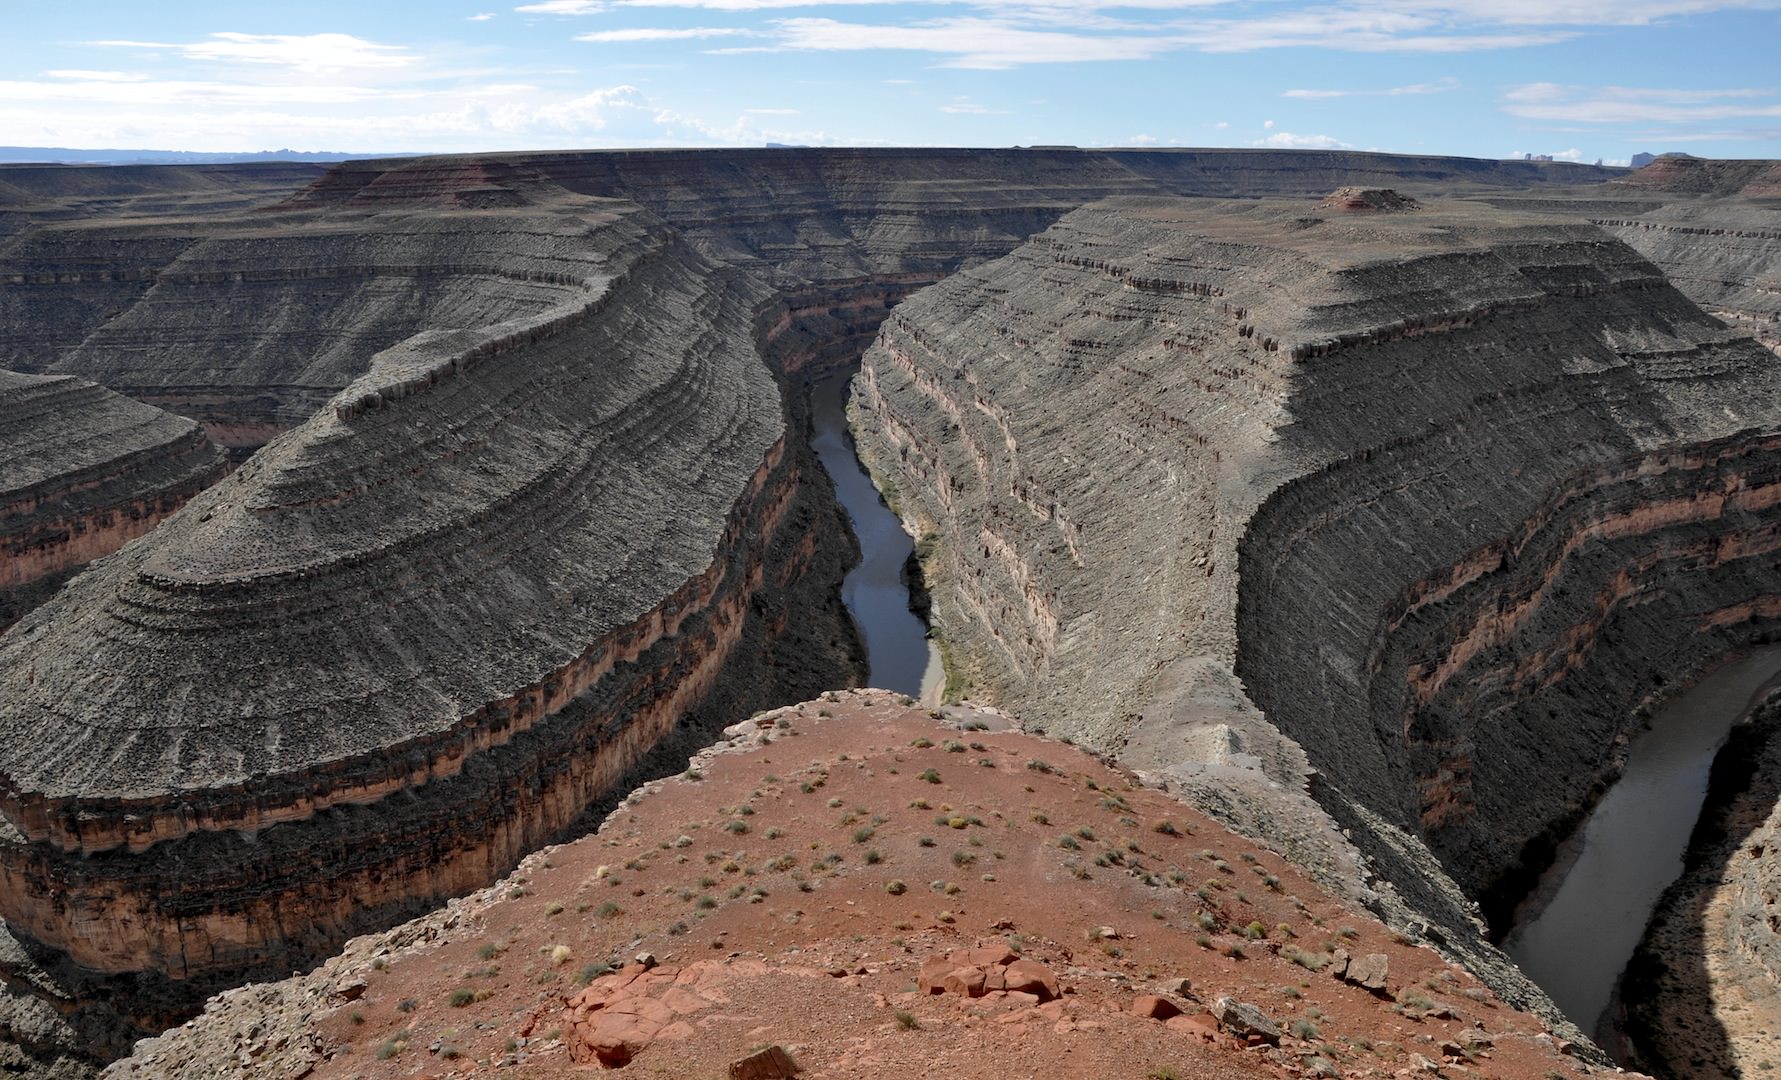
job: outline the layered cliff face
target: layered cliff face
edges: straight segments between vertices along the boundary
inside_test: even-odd
[[[369,356],[419,333],[480,328],[515,318],[536,317],[556,306],[582,270],[550,230],[572,226],[515,214],[451,215],[412,209],[376,214],[249,216],[145,221],[127,225],[101,219],[38,227],[0,243],[0,262],[9,285],[0,294],[0,367],[76,374],[202,420],[216,442],[251,449],[300,422],[364,371]]]
[[[1491,200],[1506,207],[1588,220],[1618,237],[1660,267],[1681,292],[1710,313],[1752,334],[1773,350],[1781,350],[1781,212],[1781,162],[1758,160],[1721,160],[1666,156],[1641,170],[1599,186],[1498,197]]]
[[[1600,169],[1328,153],[1015,151],[760,152],[507,155],[349,164],[267,210],[197,216],[173,201],[76,221],[41,213],[0,241],[0,367],[80,373],[203,421],[212,438],[254,458],[151,535],[83,576],[0,644],[0,910],[20,940],[0,943],[0,973],[32,997],[0,1000],[0,1029],[22,1045],[116,1053],[118,1016],[85,1018],[83,1003],[106,1002],[138,1031],[175,1021],[207,990],[321,955],[345,935],[486,882],[581,815],[651,744],[861,677],[837,593],[847,535],[801,436],[797,379],[852,360],[898,301],[935,280],[1002,255],[1083,202],[1112,193],[1314,192],[1374,177],[1432,187],[1506,187],[1603,179]],[[1024,479],[1016,497],[1079,558],[1084,518]],[[1191,662],[1170,666],[1167,684],[1232,711],[1243,699],[1230,677]],[[1074,641],[1042,575],[1029,575],[1033,649]],[[1246,711],[1244,730],[1280,777],[1302,773],[1305,755]],[[1165,545],[1209,504],[1192,494],[1168,528],[1138,520],[1133,534]],[[1100,685],[1141,685],[1148,654],[1135,650],[1109,664]],[[985,550],[1017,576],[1030,556],[1015,542],[985,538]],[[85,1019],[53,1039],[36,1033],[45,1008]],[[1170,581],[1204,589],[1191,556]],[[1122,596],[1108,593],[1100,626],[1110,635]]]
[[[1679,200],[1638,215],[1590,215],[1591,219],[1659,265],[1678,289],[1712,314],[1751,333],[1771,349],[1781,354],[1781,201],[1737,196]],[[1781,164],[1770,170],[1781,174]],[[1781,196],[1781,185],[1773,193]]]
[[[0,237],[49,221],[225,212],[250,208],[285,197],[320,177],[328,169],[326,165],[300,162],[271,162],[184,166],[117,166],[95,167],[40,164],[0,164]]]
[[[1074,212],[1005,259],[964,272],[897,309],[870,352],[860,381],[868,460],[896,479],[906,513],[934,535],[936,619],[971,679],[1027,715],[1192,785],[1233,763],[1255,765],[1289,790],[1305,782],[1420,919],[1484,970],[1500,970],[1469,902],[1499,903],[1612,769],[1615,741],[1652,702],[1713,657],[1771,631],[1778,601],[1776,502],[1781,501],[1781,374],[1761,347],[1702,313],[1635,252],[1599,229],[1449,202],[1405,213],[1163,200],[1112,200]]]
[[[150,531],[163,518],[223,474],[225,458],[193,422],[72,377],[36,377],[0,370],[0,631],[5,629],[85,564]]]
[[[1502,188],[1599,182],[1616,172],[1577,166],[1326,152],[909,151],[762,150],[514,154],[345,162],[276,208],[233,217],[194,212],[225,209],[248,191],[266,197],[310,173],[295,170],[117,170],[113,199],[101,202],[104,170],[32,169],[0,174],[0,209],[18,207],[0,238],[0,368],[77,374],[204,421],[213,439],[245,452],[299,422],[360,373],[366,356],[424,329],[483,325],[491,311],[511,309],[528,286],[529,238],[478,229],[473,247],[434,221],[434,211],[497,211],[568,193],[634,200],[649,208],[713,261],[750,267],[752,276],[786,294],[785,309],[880,310],[964,264],[1000,256],[1071,208],[1103,196],[1132,193],[1221,194],[1320,191],[1351,179]],[[334,229],[316,227],[317,210],[334,211]]]
[[[843,615],[831,598],[841,556],[808,540],[835,525],[801,476],[810,461],[787,441],[778,388],[757,350],[752,316],[760,295],[697,256],[633,203],[580,199],[503,214],[432,214],[430,235],[459,235],[460,251],[524,234],[531,265],[508,257],[501,271],[522,284],[509,308],[472,329],[422,332],[385,351],[321,413],[274,442],[139,543],[90,569],[0,640],[0,908],[15,935],[52,950],[84,980],[148,973],[159,1002],[134,1005],[146,1029],[177,1016],[200,992],[248,973],[286,971],[358,931],[487,882],[571,824],[692,711],[755,708],[783,695],[852,680]]]

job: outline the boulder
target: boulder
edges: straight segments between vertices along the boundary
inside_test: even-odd
[[[728,1066],[728,1077],[732,1080],[787,1080],[797,1075],[801,1070],[786,1051],[778,1045],[773,1045],[732,1063]]]
[[[1350,960],[1344,976],[1345,981],[1379,993],[1386,991],[1389,968],[1388,957],[1384,954],[1370,954],[1364,957]]]
[[[1023,959],[1007,966],[1004,973],[1005,986],[1007,990],[1031,993],[1039,997],[1041,1001],[1050,1001],[1060,996],[1061,990],[1055,975],[1046,966],[1035,961]]]
[[[1272,1045],[1278,1045],[1281,1038],[1280,1028],[1259,1008],[1251,1004],[1239,1002],[1228,996],[1222,996],[1213,1003],[1213,1013],[1222,1028],[1240,1039],[1247,1039],[1253,1035]]]
[[[1175,1003],[1164,997],[1152,994],[1137,996],[1132,1005],[1132,1012],[1138,1016],[1163,1021],[1180,1015],[1182,1011]]]

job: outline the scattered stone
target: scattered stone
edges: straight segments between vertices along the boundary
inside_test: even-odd
[[[1152,994],[1139,995],[1132,1004],[1132,1012],[1139,1016],[1162,1021],[1181,1015],[1182,1011],[1175,1003],[1164,997]]]
[[[778,1045],[773,1045],[730,1064],[728,1070],[729,1080],[787,1080],[798,1075],[801,1070],[786,1051]]]
[[[1386,954],[1369,954],[1363,958],[1353,959],[1348,963],[1344,977],[1345,981],[1379,993],[1386,991],[1389,962]]]
[[[1229,996],[1221,996],[1214,1002],[1212,1011],[1222,1028],[1241,1039],[1248,1040],[1256,1039],[1271,1045],[1278,1045],[1282,1036],[1279,1027],[1257,1006],[1237,1001]]]

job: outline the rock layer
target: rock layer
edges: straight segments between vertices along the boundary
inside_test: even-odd
[[[1773,627],[1781,472],[1781,380],[1764,351],[1689,304],[1649,262],[1599,229],[1438,202],[1404,216],[1320,213],[1303,206],[1114,200],[1077,211],[1003,260],[963,272],[905,304],[889,319],[861,378],[866,454],[903,492],[905,513],[933,533],[936,619],[972,678],[1025,715],[1192,784],[1204,770],[1251,764],[1289,788],[1306,783],[1420,920],[1519,1001],[1538,997],[1488,948],[1472,902],[1499,903],[1613,771],[1615,739],[1680,680]]]
[[[501,215],[432,215],[438,232],[531,236],[532,272],[508,258],[502,271],[526,284],[511,308],[472,329],[420,333],[386,350],[322,412],[274,442],[143,540],[90,570],[1,639],[0,903],[11,930],[52,962],[70,1000],[110,986],[111,1000],[146,1030],[166,1026],[206,992],[256,972],[284,972],[335,947],[343,938],[483,884],[570,826],[649,750],[702,708],[726,712],[851,679],[849,633],[832,595],[841,556],[808,540],[835,525],[800,475],[813,465],[788,439],[778,391],[752,330],[759,294],[704,261],[633,203],[583,199]]]
[[[163,518],[223,474],[225,461],[195,423],[72,377],[35,377],[0,370],[0,630],[4,630],[79,568],[148,532]]]
[[[1001,255],[1082,202],[1115,193],[1321,192],[1341,181],[1497,188],[1603,179],[1611,170],[1329,153],[1021,151],[518,154],[346,164],[280,205],[251,213],[32,220],[0,242],[0,366],[80,373],[202,420],[215,439],[255,455],[241,470],[23,622],[0,646],[0,908],[31,958],[1,970],[43,970],[42,1001],[114,1000],[142,1030],[164,1024],[209,988],[313,958],[350,933],[487,880],[576,819],[644,750],[683,723],[796,698],[859,677],[837,591],[845,536],[802,439],[798,401],[781,386],[848,360],[904,296],[950,273]],[[1038,584],[1031,603],[1041,638],[1057,613]],[[1081,520],[1059,513],[1066,546],[1080,539]],[[998,559],[1019,566],[1019,548],[985,540]],[[1303,756],[1282,740],[1276,755],[1296,768]]]

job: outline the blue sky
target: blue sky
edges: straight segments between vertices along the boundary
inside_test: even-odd
[[[275,149],[411,152],[614,146],[807,144],[987,146],[1025,144],[1345,147],[1495,157],[1543,152],[1571,160],[1622,162],[1636,151],[1682,150],[1703,156],[1781,157],[1781,0],[845,0],[507,0],[371,0],[277,4],[0,1],[0,145],[236,151]]]

